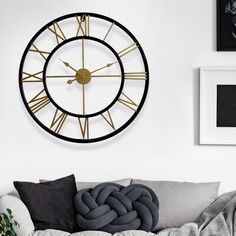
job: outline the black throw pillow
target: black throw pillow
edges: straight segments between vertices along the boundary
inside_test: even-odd
[[[72,233],[72,232],[76,232],[75,211],[73,201],[73,199],[77,191],[76,188],[75,178],[73,174],[69,176],[57,180],[41,183],[21,182],[15,181],[14,185],[18,192],[22,200],[27,207],[30,213],[35,226],[35,230],[55,229],[64,231]]]

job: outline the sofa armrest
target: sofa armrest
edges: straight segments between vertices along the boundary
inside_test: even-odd
[[[18,198],[14,196],[8,195],[2,195],[0,199],[0,212],[6,212],[7,207],[8,208],[11,210],[14,217],[14,220],[18,222],[20,226],[21,227],[17,227],[16,230],[17,236],[27,236],[31,235],[34,231],[35,230],[34,225],[30,216],[30,214],[27,208],[23,202]]]

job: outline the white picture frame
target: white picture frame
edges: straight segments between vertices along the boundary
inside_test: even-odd
[[[199,143],[203,145],[236,145],[236,127],[217,127],[217,85],[236,85],[236,67],[230,68],[224,68],[210,67],[208,68],[204,67],[200,69],[200,122]]]

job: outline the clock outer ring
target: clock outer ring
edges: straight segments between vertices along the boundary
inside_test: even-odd
[[[79,37],[73,37],[66,40],[65,40],[54,48],[49,55],[46,60],[43,71],[43,82],[46,94],[54,106],[64,113],[68,115],[73,117],[86,118],[94,117],[102,114],[106,111],[110,109],[118,100],[122,92],[124,85],[124,69],[123,64],[120,58],[115,50],[108,44],[97,38],[88,36],[81,36]],[[81,40],[79,39],[91,40],[100,43],[109,49],[115,56],[117,60],[120,67],[121,73],[121,81],[119,89],[116,96],[115,97],[109,105],[99,111],[89,114],[85,115],[73,113],[68,111],[63,108],[56,102],[54,100],[50,94],[47,84],[45,76],[46,76],[46,71],[50,60],[56,51],[68,43],[77,40]]]
[[[53,20],[40,29],[33,37],[28,44],[24,52],[20,63],[19,76],[19,83],[20,93],[24,104],[29,113],[36,123],[43,129],[52,135],[63,140],[76,143],[93,143],[105,140],[110,138],[116,135],[122,131],[130,125],[137,116],[141,110],[143,106],[147,96],[149,85],[149,69],[146,57],[144,52],[141,46],[135,36],[124,26],[118,22],[106,16],[94,13],[84,12],[74,13],[62,16]],[[81,139],[73,138],[61,135],[54,132],[45,125],[33,114],[28,105],[28,103],[24,93],[23,84],[21,80],[25,58],[26,58],[28,51],[32,44],[38,36],[56,21],[60,21],[65,19],[83,15],[87,15],[105,20],[113,23],[127,33],[132,40],[138,45],[138,49],[142,57],[146,74],[146,78],[144,90],[142,98],[136,111],[129,119],[126,123],[125,123],[118,129],[106,135],[97,138],[89,139]]]

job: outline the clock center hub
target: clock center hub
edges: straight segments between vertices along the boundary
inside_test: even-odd
[[[84,68],[80,69],[76,72],[76,81],[80,84],[84,84],[82,85],[89,83],[91,80],[91,75],[90,71]]]

